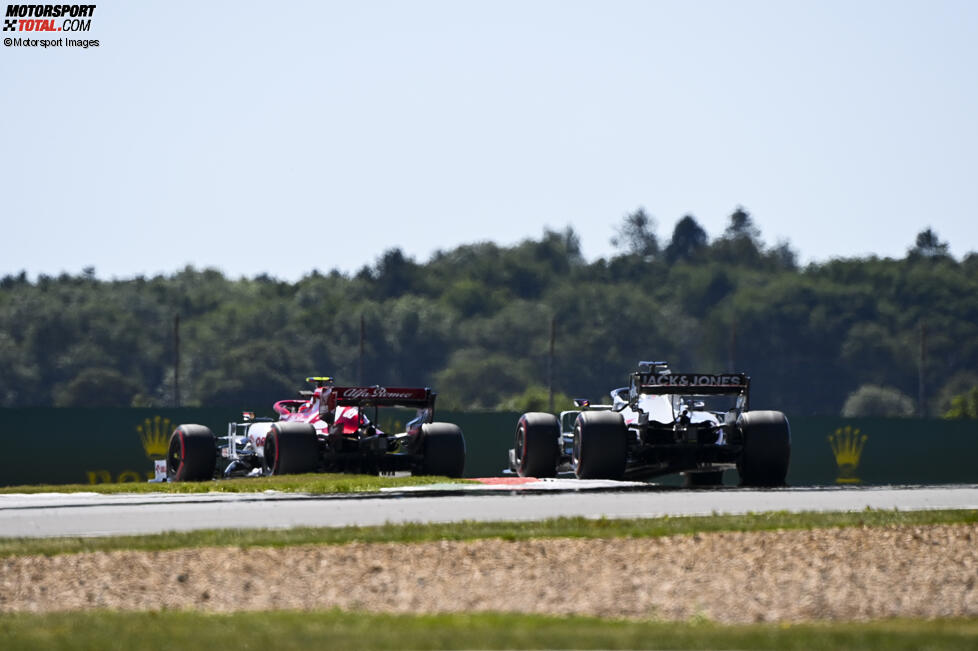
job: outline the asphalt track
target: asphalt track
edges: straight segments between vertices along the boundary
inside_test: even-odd
[[[142,534],[184,530],[226,528],[286,528],[298,526],[332,527],[412,522],[527,521],[561,516],[608,517],[614,518],[725,514],[772,511],[857,511],[869,508],[891,510],[978,509],[978,485],[908,487],[794,488],[767,490],[732,489],[685,490],[654,486],[638,487],[631,485],[618,488],[601,486],[588,490],[566,490],[559,488],[531,491],[507,487],[483,490],[398,491],[368,496],[313,496],[282,494],[244,494],[240,493],[103,495],[88,493],[21,495],[0,495],[0,537],[40,537]]]

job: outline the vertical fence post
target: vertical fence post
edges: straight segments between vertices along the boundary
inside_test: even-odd
[[[180,407],[180,389],[179,385],[180,371],[180,336],[179,332],[180,326],[180,316],[179,313],[174,316],[174,407]]]
[[[729,334],[728,347],[728,372],[734,372],[737,370],[735,366],[736,362],[736,329],[737,325],[736,320],[736,313],[734,313],[731,321]]]
[[[549,404],[549,412],[554,414],[555,408],[553,378],[555,347],[556,319],[553,315],[550,325],[550,337],[548,363],[548,382]]]
[[[918,376],[918,415],[923,418],[927,415],[925,399],[925,373],[926,351],[926,323],[921,320],[919,332],[919,353]]]
[[[363,372],[364,366],[365,333],[365,323],[363,313],[360,316],[359,352],[358,370],[357,381],[359,386],[363,386],[364,380]]]

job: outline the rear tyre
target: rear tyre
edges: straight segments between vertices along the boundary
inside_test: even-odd
[[[621,479],[624,474],[627,456],[627,429],[620,413],[606,411],[586,411],[580,413],[575,423],[574,434],[573,463],[576,476],[581,479]]]
[[[216,440],[210,429],[204,426],[195,424],[183,424],[178,426],[170,437],[166,462],[168,482],[189,481],[201,481],[213,479],[216,461]]]
[[[277,422],[269,430],[265,438],[263,467],[266,475],[300,474],[314,472],[319,464],[319,444],[313,424],[296,422]]]
[[[461,477],[464,469],[466,452],[464,439],[461,429],[456,425],[449,423],[436,423],[423,424],[421,431],[421,450],[423,457],[421,468],[421,474],[428,475],[439,475],[457,478]]]
[[[743,451],[738,466],[742,486],[764,487],[784,486],[790,460],[790,430],[787,418],[781,411],[755,411],[742,413],[737,423],[743,437]]]
[[[518,423],[514,450],[518,475],[522,477],[555,477],[560,450],[560,427],[556,416],[548,413],[532,412],[522,415]]]

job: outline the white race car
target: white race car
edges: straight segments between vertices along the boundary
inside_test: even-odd
[[[581,410],[561,412],[560,416],[537,412],[526,413],[518,420],[514,447],[510,452],[510,471],[523,476],[550,477],[563,473],[581,478],[644,479],[676,473],[684,474],[689,485],[720,485],[724,470],[737,468],[743,486],[781,486],[785,483],[790,457],[790,428],[784,413],[776,411],[749,411],[749,377],[741,373],[713,374],[672,373],[665,362],[640,362],[638,370],[631,374],[629,386],[611,391],[612,404],[590,406],[586,400],[575,401]]]

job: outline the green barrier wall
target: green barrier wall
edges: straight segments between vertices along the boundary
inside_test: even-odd
[[[466,442],[466,457],[465,476],[472,477],[498,476],[508,466],[508,449],[513,446],[516,424],[520,414],[507,412],[491,412],[473,413],[441,411],[435,411],[436,420],[455,423],[462,429]]]
[[[179,423],[199,423],[209,426],[218,435],[225,431],[227,422],[240,418],[240,411],[232,409],[35,409],[0,409],[0,485],[88,483],[143,481],[152,476],[152,458],[163,458],[169,433]],[[978,421],[955,421],[908,419],[845,419],[833,417],[789,418],[792,430],[792,461],[788,479],[789,485],[978,483]],[[467,450],[466,477],[498,475],[505,468],[519,414],[504,412],[480,413],[437,411],[436,420],[458,423],[465,435]],[[725,477],[728,484],[736,481],[735,472]]]
[[[153,476],[153,458],[164,458],[169,435],[178,423],[198,423],[211,426],[218,435],[223,434],[228,421],[240,419],[241,411],[230,409],[117,409],[102,408],[80,409],[26,408],[22,409],[0,409],[0,443],[5,451],[0,455],[0,485],[90,483],[145,481]]]
[[[952,421],[933,419],[904,419],[813,417],[807,418],[789,418],[792,432],[792,456],[788,479],[790,486],[856,483],[877,485],[882,484],[923,484],[978,483],[978,421]]]

